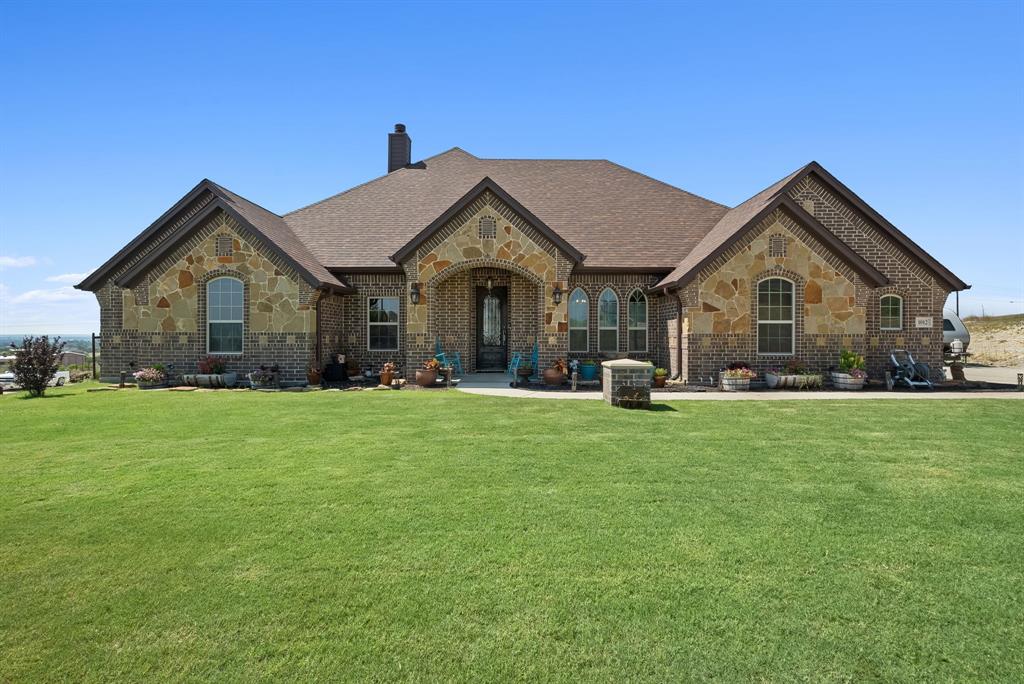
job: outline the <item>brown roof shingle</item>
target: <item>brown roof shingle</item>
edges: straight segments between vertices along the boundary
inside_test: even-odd
[[[583,267],[671,270],[727,212],[729,208],[604,160],[546,160],[482,159],[456,148],[423,161],[422,168],[404,168],[284,216],[285,222],[327,268],[394,267],[389,258],[487,176],[586,257]]]

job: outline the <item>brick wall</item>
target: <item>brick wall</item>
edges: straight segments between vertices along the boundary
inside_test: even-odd
[[[628,351],[628,319],[627,308],[629,295],[636,290],[643,292],[660,280],[657,274],[613,273],[583,273],[570,275],[565,297],[567,302],[575,289],[580,288],[586,292],[589,304],[588,350],[584,352],[570,352],[567,357],[575,359],[606,359],[626,357],[652,361],[659,366],[666,367],[669,362],[668,353],[668,321],[676,317],[674,302],[661,295],[646,295],[648,307],[648,342],[646,351]],[[613,352],[603,352],[598,350],[598,304],[601,293],[607,288],[613,289],[619,299],[618,331],[618,348]],[[566,335],[566,350],[568,344]]]

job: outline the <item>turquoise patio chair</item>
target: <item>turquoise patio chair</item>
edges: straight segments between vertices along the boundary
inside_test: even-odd
[[[442,366],[451,366],[455,374],[460,376],[464,374],[463,367],[461,361],[461,352],[444,353],[440,336],[438,335],[435,340],[435,357]]]

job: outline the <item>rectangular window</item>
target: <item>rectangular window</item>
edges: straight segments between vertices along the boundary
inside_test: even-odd
[[[244,287],[242,282],[232,277],[221,277],[207,282],[207,351],[212,354],[241,354],[243,350],[244,306]]]
[[[397,351],[399,347],[399,297],[372,297],[368,300],[368,349],[372,351]]]

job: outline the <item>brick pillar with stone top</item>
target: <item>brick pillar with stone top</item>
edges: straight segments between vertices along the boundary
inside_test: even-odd
[[[630,359],[619,359],[603,362],[603,398],[609,404],[626,408],[650,408],[650,390],[653,367],[648,363]]]

